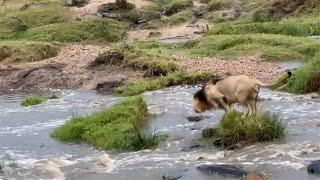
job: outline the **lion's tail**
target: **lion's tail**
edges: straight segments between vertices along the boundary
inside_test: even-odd
[[[287,74],[288,76],[285,78],[276,82],[272,83],[264,83],[258,80],[257,81],[257,85],[259,85],[261,87],[272,87],[277,85],[281,83],[286,80],[292,76],[292,72],[290,71],[288,71]]]

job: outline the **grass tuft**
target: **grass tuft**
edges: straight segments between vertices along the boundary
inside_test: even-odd
[[[59,47],[50,43],[39,42],[25,41],[4,41],[0,42],[0,61],[8,57],[11,61],[16,62],[31,62],[38,61],[52,57],[56,56],[58,53]]]
[[[275,139],[284,137],[285,133],[285,125],[282,121],[276,114],[272,114],[268,112],[264,112],[258,113],[256,117],[244,117],[242,112],[234,111],[225,115],[217,126],[216,131],[217,129],[216,137],[212,137],[216,139],[218,138],[221,139],[221,145],[227,147],[239,143],[250,143],[268,141]]]
[[[293,76],[292,77],[289,81],[286,89],[288,92],[295,93],[303,93],[316,92],[320,92],[320,53],[318,53],[312,60],[301,68],[296,71],[293,72]]]
[[[209,11],[210,10],[222,10],[231,8],[234,3],[234,0],[211,0],[208,4]]]
[[[184,85],[195,84],[204,83],[208,81],[214,77],[215,76],[211,73],[207,72],[174,72],[176,73],[171,73],[166,76],[160,77],[154,79],[150,79],[144,80],[137,82],[128,84],[123,86],[116,89],[116,94],[120,96],[131,96],[140,94],[146,91],[158,90],[159,89],[166,87],[178,85]]]
[[[75,117],[63,125],[57,128],[52,134],[53,137],[61,141],[70,142],[85,142],[94,146],[106,149],[111,149],[123,151],[140,150],[154,147],[158,144],[159,138],[157,135],[149,135],[144,133],[144,127],[146,127],[147,121],[147,105],[141,97],[131,97],[113,106],[87,116]]]
[[[35,95],[24,98],[22,102],[21,101],[21,106],[31,106],[40,104],[49,99],[56,99],[60,98],[56,95],[55,94],[51,95]]]
[[[191,0],[174,0],[170,1],[166,6],[166,8],[165,12],[167,15],[171,15],[187,9],[193,7],[193,1]]]

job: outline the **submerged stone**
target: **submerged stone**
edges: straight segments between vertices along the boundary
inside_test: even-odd
[[[189,116],[187,117],[188,121],[193,122],[198,122],[204,119],[208,118],[208,116]]]
[[[247,174],[248,173],[244,170],[234,165],[201,165],[196,168],[203,173],[216,174],[227,176],[242,177],[242,176]]]
[[[181,178],[185,173],[186,171],[187,173],[188,169],[183,169],[185,170],[174,170],[167,172],[162,175],[162,179],[165,180],[176,180]]]
[[[313,161],[308,167],[308,172],[312,174],[316,174],[320,175],[320,160],[315,160],[317,161]]]

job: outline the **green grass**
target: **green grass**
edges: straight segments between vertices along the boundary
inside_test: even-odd
[[[318,53],[313,59],[313,60],[308,63],[301,68],[296,71],[293,72],[293,76],[292,77],[289,81],[286,89],[288,92],[295,93],[303,93],[316,92],[320,92],[320,53]]]
[[[65,142],[85,142],[96,147],[123,151],[140,150],[155,147],[158,143],[158,136],[154,135],[147,135],[143,133],[147,123],[147,105],[141,97],[131,97],[109,108],[104,109],[98,112],[95,112],[90,115],[79,117],[75,117],[63,125],[59,127],[52,133],[52,137]]]
[[[320,21],[315,20],[317,17],[305,17],[303,18],[286,19],[281,21],[275,22],[267,22],[233,23],[226,23],[220,24],[216,26],[211,29],[206,33],[207,35],[226,34],[234,35],[237,34],[259,33],[268,34],[280,34],[294,36],[303,36],[320,35]]]
[[[159,19],[153,20],[149,22],[148,23],[146,27],[146,28],[153,29],[161,28],[161,27],[177,25],[185,22],[190,21],[195,18],[194,15],[194,13],[190,10],[185,10],[172,15],[173,16],[170,16],[166,19]]]
[[[307,38],[285,36],[281,35],[263,34],[246,34],[244,35],[216,35],[206,36],[199,40],[196,40],[185,43],[183,48],[187,55],[191,56],[206,57],[204,56],[215,57],[220,57],[226,59],[236,59],[239,57],[250,54],[255,54],[260,53],[262,57],[267,60],[307,60],[315,55],[319,50],[320,46],[320,42],[318,41]]]
[[[250,143],[268,141],[284,137],[285,133],[285,126],[281,119],[277,115],[269,113],[262,112],[258,113],[256,117],[246,117],[242,115],[244,114],[236,111],[234,111],[224,116],[216,128],[217,132],[216,138],[221,139],[223,147],[227,147],[239,143]]]
[[[178,66],[177,65],[172,58],[148,54],[139,50],[132,46],[128,46],[126,47],[122,47],[117,50],[109,50],[102,53],[96,58],[95,63],[100,64],[104,64],[121,65],[129,67],[136,70],[141,70],[145,71],[145,76],[159,76],[166,75],[177,70]]]
[[[75,21],[64,23],[59,23],[33,28],[32,28],[16,37],[16,39],[24,40],[39,41],[45,41],[50,42],[54,41],[66,43],[67,42],[97,41],[112,42],[122,39],[124,36],[126,28],[123,24],[117,21],[108,19],[94,19],[96,20]]]
[[[213,0],[209,1],[208,5],[208,9],[211,10],[220,10],[227,9],[231,8],[234,3],[234,0]]]
[[[148,79],[133,83],[132,83],[116,88],[116,94],[120,96],[131,96],[140,94],[146,91],[158,90],[159,89],[171,86],[182,85],[197,84],[206,82],[213,78],[215,76],[211,73],[207,72],[177,72],[169,74],[166,76],[160,77],[152,79]]]
[[[210,12],[206,13],[204,18],[209,21],[213,23],[220,23],[228,21],[230,18],[230,14],[229,12],[221,11],[213,11],[215,12]]]
[[[39,61],[48,58],[56,56],[58,52],[59,48],[57,45],[54,45],[50,43],[41,42],[23,41],[0,41],[0,61],[6,58],[11,58],[9,59],[13,62],[30,62]]]
[[[38,3],[34,8],[28,9],[20,9],[11,11],[0,17],[0,38],[13,38],[20,32],[27,30],[27,28],[32,28],[55,23],[67,22],[71,20],[71,15],[68,9],[61,4],[57,3]],[[20,19],[22,23],[17,20]]]
[[[56,99],[60,98],[56,95],[35,95],[31,96],[24,98],[22,102],[21,101],[21,106],[31,106],[40,104],[49,99]]]
[[[171,15],[179,12],[183,10],[189,9],[189,8],[193,7],[193,1],[191,0],[172,0],[164,6],[166,6],[166,13],[167,15]]]

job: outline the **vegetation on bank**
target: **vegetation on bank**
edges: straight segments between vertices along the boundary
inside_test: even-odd
[[[116,94],[120,96],[131,96],[140,94],[146,91],[158,90],[159,89],[171,86],[180,85],[190,85],[195,84],[204,83],[210,80],[214,77],[214,74],[207,72],[174,72],[176,73],[171,73],[166,76],[149,79],[144,80],[132,83],[116,88]]]
[[[0,61],[1,61],[7,58],[14,62],[31,62],[38,61],[52,57],[56,56],[58,54],[59,46],[44,42],[22,41],[1,41],[0,44]]]
[[[195,18],[194,15],[194,13],[190,10],[185,10],[172,15],[167,18],[163,19],[158,19],[150,21],[146,27],[146,28],[153,29],[161,28],[161,27],[177,25],[191,20]]]
[[[136,70],[140,70],[145,71],[145,76],[164,76],[177,70],[178,68],[177,64],[175,63],[173,58],[154,55],[147,54],[139,50],[132,46],[119,47],[121,48],[109,50],[100,54],[93,63],[96,64],[103,64],[120,65],[129,67]]]
[[[144,130],[147,124],[147,106],[144,100],[140,97],[137,96],[126,99],[122,102],[114,105],[110,108],[107,108],[100,111],[92,113],[91,115],[79,117],[75,117],[63,125],[57,128],[52,134],[53,137],[61,141],[70,142],[85,142],[95,147],[124,151],[129,151],[145,149],[154,147],[158,144],[159,138],[157,135],[147,135]]]
[[[60,98],[56,95],[54,94],[52,95],[37,95],[29,96],[23,99],[22,103],[21,101],[21,106],[31,106],[40,104],[49,99],[56,99]]]
[[[275,61],[294,60],[300,60],[307,61],[320,51],[320,41],[309,38],[301,37],[295,37],[283,35],[263,34],[246,34],[242,35],[208,35],[196,40],[191,40],[185,43],[181,43],[174,46],[155,42],[141,42],[133,43],[133,46],[146,53],[151,54],[156,54],[160,56],[165,56],[180,55],[188,57],[217,57],[225,59],[235,60],[242,56],[256,54],[260,54],[263,59]]]
[[[317,17],[304,17],[302,18],[285,19],[280,21],[262,22],[247,22],[239,23],[235,22],[223,23],[216,26],[210,30],[205,34],[209,35],[223,34],[238,35],[252,33],[275,34],[280,34],[294,36],[303,36],[320,35],[320,22],[314,19]]]
[[[228,146],[234,145],[238,143],[242,143],[246,144],[250,143],[268,141],[284,137],[285,133],[285,125],[282,121],[277,115],[267,112],[263,112],[259,113],[255,116],[245,117],[243,113],[236,111],[231,112],[231,113],[224,115],[222,119],[216,127],[208,134],[210,134],[209,138],[211,143],[215,142],[217,145],[221,145],[225,147],[230,147]]]
[[[320,92],[320,51],[311,61],[299,69],[293,72],[293,76],[292,77],[289,81],[287,85],[286,90],[293,93],[303,93],[316,92]]]
[[[19,34],[16,38],[20,40],[41,41],[51,42],[53,41],[64,42],[62,43],[71,42],[94,41],[111,42],[117,41],[121,39],[125,36],[126,30],[125,26],[117,21],[109,19],[94,19],[96,20],[75,21],[64,23],[58,23],[29,29],[29,30],[23,33]]]

